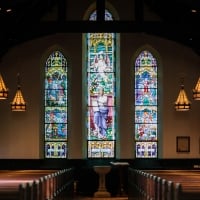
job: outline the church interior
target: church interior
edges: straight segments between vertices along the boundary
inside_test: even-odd
[[[87,1],[69,0],[17,0],[13,1],[0,0],[0,124],[0,171],[12,170],[51,170],[55,177],[55,169],[64,174],[63,170],[73,168],[73,189],[81,196],[92,196],[98,189],[102,170],[109,170],[104,178],[107,190],[114,196],[120,193],[119,186],[123,174],[123,185],[126,195],[132,200],[136,200],[127,192],[130,182],[129,178],[142,175],[137,171],[128,170],[146,170],[144,173],[151,173],[147,170],[199,170],[200,166],[200,129],[199,125],[200,97],[200,32],[199,28],[200,12],[200,2],[196,0],[166,0],[162,2],[158,0],[91,0]],[[108,98],[107,106],[109,107],[105,122],[101,115],[100,123],[100,107],[94,103],[103,103],[103,97],[99,99],[97,85]],[[55,89],[52,80],[61,74],[63,83],[56,84],[63,88]],[[50,98],[50,92],[56,92],[57,97],[64,96],[64,98],[55,100]],[[104,64],[100,63],[99,59],[104,59]],[[101,126],[96,128],[96,120]],[[22,98],[18,105],[17,98]],[[110,67],[103,68],[105,63]],[[98,115],[94,115],[97,108]],[[146,133],[140,131],[145,128]],[[61,67],[56,71],[57,65]],[[145,119],[145,114],[150,116]]]

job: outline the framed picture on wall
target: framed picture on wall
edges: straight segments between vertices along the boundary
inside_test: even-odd
[[[177,136],[176,139],[176,151],[179,152],[190,152],[190,137],[188,136]]]

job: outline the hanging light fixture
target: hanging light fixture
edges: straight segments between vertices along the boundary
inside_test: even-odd
[[[191,106],[191,104],[187,97],[186,92],[185,92],[183,83],[182,82],[181,87],[179,94],[175,103],[175,110],[178,111],[186,111],[190,110]]]
[[[20,82],[19,78],[19,74],[18,72],[17,79],[18,77],[17,86],[17,91],[13,100],[11,103],[11,110],[14,111],[26,111],[26,102],[24,100],[21,90]]]
[[[200,76],[195,87],[193,90],[193,99],[196,100],[200,100]]]
[[[8,88],[6,88],[6,87],[1,74],[0,75],[0,99],[7,99],[8,95]]]

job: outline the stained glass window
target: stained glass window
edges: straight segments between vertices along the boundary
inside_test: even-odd
[[[45,120],[44,118],[45,124],[45,158],[67,158],[67,62],[64,56],[60,51],[54,51],[49,57],[46,62],[45,69],[45,104],[44,102],[45,108]]]
[[[136,149],[136,158],[157,158],[157,136],[158,132],[157,105],[158,107],[157,100],[158,100],[157,95],[157,64],[156,60],[153,56],[149,51],[142,51],[137,58],[135,64],[135,101],[134,99],[135,105],[135,137],[136,145],[135,143]]]
[[[113,33],[87,33],[87,59],[88,57],[87,66],[87,89],[88,87],[87,96],[88,103],[87,120],[87,128],[88,154],[88,158],[111,158],[115,157],[115,86],[116,88],[115,79],[115,70],[116,66],[115,62],[116,35]],[[112,20],[112,16],[106,9],[105,14],[105,20]],[[91,15],[89,19],[92,20],[96,20],[96,10]]]

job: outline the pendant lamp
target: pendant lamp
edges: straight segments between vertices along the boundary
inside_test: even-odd
[[[0,99],[7,99],[8,95],[8,88],[6,88],[6,87],[1,74],[0,75]]]
[[[193,99],[196,100],[200,100],[200,76],[195,87],[193,90]]]
[[[17,90],[14,98],[12,102],[11,103],[11,110],[14,111],[26,111],[26,102],[25,102],[22,94],[21,89],[19,78],[19,73],[17,76],[18,80],[17,85]]]
[[[181,88],[179,94],[175,103],[175,110],[178,111],[186,111],[190,110],[191,106],[191,104],[187,97],[186,93],[184,89],[184,85],[182,83]]]

